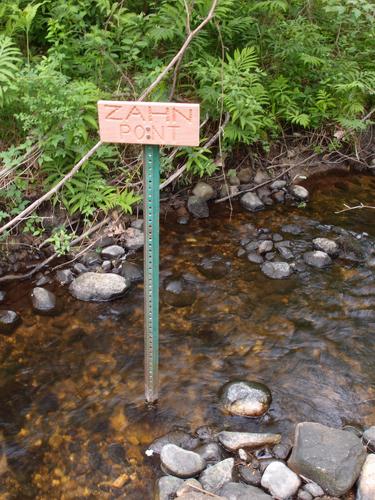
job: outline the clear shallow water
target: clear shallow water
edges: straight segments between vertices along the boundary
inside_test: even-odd
[[[162,303],[160,332],[160,399],[157,407],[147,408],[143,401],[143,290],[139,284],[124,298],[108,304],[88,304],[73,300],[64,289],[56,289],[62,313],[54,317],[38,316],[31,311],[29,295],[33,284],[18,283],[10,287],[4,308],[14,308],[22,315],[23,323],[12,337],[0,337],[0,427],[10,470],[0,478],[0,498],[74,499],[81,498],[151,499],[154,479],[161,474],[156,461],[144,456],[147,445],[156,437],[176,427],[192,430],[206,424],[238,430],[276,430],[292,437],[295,422],[312,420],[334,426],[352,422],[364,425],[375,424],[375,278],[370,269],[363,265],[338,261],[328,270],[316,270],[281,281],[268,280],[257,267],[237,255],[244,224],[250,222],[276,231],[285,223],[299,223],[304,229],[304,234],[291,238],[307,240],[320,233],[310,224],[312,219],[361,232],[365,231],[375,238],[374,211],[358,210],[339,215],[334,214],[343,204],[372,203],[375,191],[375,178],[362,176],[330,177],[310,182],[312,201],[305,209],[278,207],[253,215],[244,212],[236,205],[231,219],[227,206],[216,206],[209,220],[191,222],[186,226],[177,225],[172,214],[162,225],[161,248],[161,276],[183,276],[197,288],[197,299],[192,307],[174,308]],[[226,382],[235,378],[255,379],[266,383],[273,392],[273,403],[269,416],[260,421],[222,415],[218,406],[217,391]],[[223,279],[209,280],[198,271],[197,264],[204,258],[220,254],[230,263],[231,269]],[[123,474],[127,474],[123,488],[114,488],[110,485]],[[140,254],[134,261],[143,262]]]

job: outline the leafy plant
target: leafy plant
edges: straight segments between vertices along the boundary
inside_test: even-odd
[[[21,60],[21,54],[18,48],[14,46],[12,40],[8,37],[4,35],[0,35],[0,108],[3,106],[7,93],[14,83],[17,77],[19,67]]]

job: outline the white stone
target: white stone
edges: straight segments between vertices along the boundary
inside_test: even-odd
[[[367,456],[367,457],[361,472],[358,484],[358,488],[356,498],[356,500],[375,500],[375,454],[371,454]]]
[[[272,496],[280,500],[285,500],[295,495],[301,483],[299,476],[292,471],[282,462],[274,461],[266,468],[261,481],[262,488],[268,489]]]

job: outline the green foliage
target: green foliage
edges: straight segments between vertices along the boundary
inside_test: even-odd
[[[97,120],[96,103],[99,98],[134,99],[152,82],[180,48],[189,31],[199,25],[211,7],[211,0],[130,0],[126,2],[110,0],[3,0],[0,4],[0,130],[2,141],[1,166],[11,172],[0,194],[0,218],[6,219],[27,205],[38,190],[46,190],[55,185],[97,140]],[[222,146],[227,152],[241,144],[260,143],[266,151],[284,129],[340,129],[343,142],[369,125],[361,118],[374,106],[375,84],[375,5],[370,0],[261,0],[219,0],[214,19],[193,40],[185,54],[178,71],[174,96],[177,101],[201,102],[202,116],[209,118],[201,134],[209,137],[228,113],[229,117]],[[82,215],[86,219],[93,218],[99,210],[108,211],[118,207],[128,213],[141,198],[126,185],[139,179],[139,173],[127,167],[137,155],[134,150],[103,146],[66,185],[53,201],[64,205],[70,213]],[[178,162],[187,162],[187,176],[208,176],[218,168],[212,158],[214,152],[203,148],[182,148],[176,156]],[[172,82],[172,71],[151,94],[151,100],[168,100]],[[37,162],[24,171],[32,151],[39,151]],[[163,175],[172,172],[176,163],[164,160]]]
[[[50,237],[45,241],[51,243],[53,247],[55,252],[58,256],[62,256],[67,254],[70,250],[72,241],[75,237],[75,233],[68,233],[64,227],[60,227],[55,229]]]

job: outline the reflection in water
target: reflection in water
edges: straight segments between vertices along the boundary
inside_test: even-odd
[[[17,309],[24,321],[13,337],[0,337],[0,430],[4,433],[8,472],[0,478],[0,495],[10,493],[9,498],[112,498],[122,495],[128,499],[151,498],[154,478],[161,472],[143,452],[154,438],[177,426],[193,430],[204,423],[234,430],[256,430],[279,431],[291,436],[295,422],[311,420],[334,426],[355,422],[364,425],[374,424],[375,368],[373,361],[375,346],[375,283],[372,272],[364,265],[337,261],[330,269],[310,271],[283,281],[271,281],[262,274],[258,267],[237,255],[244,224],[249,221],[276,231],[287,222],[299,223],[304,229],[303,234],[292,238],[310,240],[318,231],[309,223],[311,219],[375,235],[371,211],[354,211],[339,215],[333,214],[345,203],[371,202],[375,187],[375,179],[361,176],[357,178],[339,177],[314,181],[312,203],[305,209],[279,207],[252,216],[237,209],[231,221],[224,206],[216,207],[209,221],[191,221],[188,226],[180,226],[168,219],[162,227],[161,277],[184,276],[187,286],[196,289],[196,299],[192,306],[177,308],[161,303],[161,387],[159,405],[147,408],[143,401],[143,290],[139,284],[124,298],[108,304],[85,304],[72,299],[63,289],[56,292],[64,311],[56,317],[34,315],[31,310],[29,296],[32,285],[16,284],[9,288],[5,307]],[[235,378],[259,380],[267,384],[273,392],[273,403],[269,415],[261,421],[223,415],[218,408],[217,391],[227,381]],[[198,266],[203,259],[219,255],[226,277],[211,280]]]

